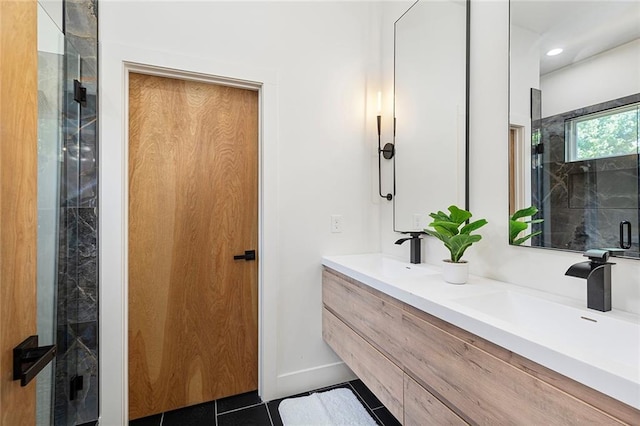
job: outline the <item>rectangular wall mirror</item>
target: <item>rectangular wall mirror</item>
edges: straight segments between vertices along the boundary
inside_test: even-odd
[[[395,186],[394,209],[394,230],[399,232],[422,231],[431,222],[428,213],[445,209],[452,204],[467,208],[467,174],[468,66],[468,1],[445,1],[417,1],[395,23],[394,115],[396,122],[394,136],[395,148],[394,166]]]
[[[509,198],[510,214],[534,207],[517,221],[527,225],[510,223],[514,232],[510,237],[511,244],[576,251],[598,248],[615,248],[621,257],[640,258],[639,126],[640,116],[640,1],[554,1],[510,0],[510,57]],[[525,228],[515,235],[518,226]]]

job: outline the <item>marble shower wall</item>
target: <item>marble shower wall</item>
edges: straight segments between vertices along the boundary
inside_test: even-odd
[[[54,425],[94,424],[98,418],[98,271],[97,244],[98,238],[97,215],[98,198],[97,115],[97,39],[98,7],[97,0],[65,0],[64,16],[65,46],[65,113],[63,127],[64,147],[60,194],[59,257],[58,268],[57,335],[58,352],[56,363],[54,414]],[[87,103],[81,106],[73,98],[73,79],[78,79],[87,90]],[[73,389],[71,382],[79,377],[82,381],[82,389]]]
[[[592,160],[569,162],[565,162],[565,120],[586,114],[600,111],[640,101],[640,94],[630,96],[542,119],[542,139],[545,149],[543,154],[542,169],[532,171],[532,192],[534,205],[538,206],[545,220],[542,226],[543,234],[532,241],[534,245],[580,251],[592,248],[619,246],[619,223],[626,220],[632,223],[632,247],[624,255],[634,257],[640,257],[639,234],[639,211],[640,203],[638,167],[639,168],[638,154]],[[536,180],[536,174],[540,176],[540,180]]]

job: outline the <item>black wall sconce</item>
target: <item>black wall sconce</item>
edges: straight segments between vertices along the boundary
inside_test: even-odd
[[[377,125],[378,147],[378,157],[379,179],[379,193],[380,197],[384,198],[390,201],[393,199],[393,195],[390,192],[385,195],[382,194],[381,185],[381,158],[383,157],[388,160],[393,158],[395,153],[395,148],[393,143],[386,143],[382,149],[381,146],[381,115],[377,115]],[[395,117],[394,120],[394,129],[393,133],[395,138]]]

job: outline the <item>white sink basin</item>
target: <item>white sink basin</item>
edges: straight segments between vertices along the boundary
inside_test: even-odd
[[[380,268],[380,273],[386,277],[393,278],[414,277],[434,274],[438,274],[439,271],[423,265],[416,265],[414,264],[401,262],[391,258],[385,257],[381,259]]]
[[[349,268],[344,268],[342,264],[332,261],[332,257],[324,257],[324,264],[340,272],[347,274],[359,274],[357,278],[362,281],[366,281],[367,277],[374,277],[385,280],[393,280],[439,274],[440,270],[424,264],[413,264],[380,254],[366,254],[364,255],[353,255],[349,256],[350,260]]]
[[[552,340],[573,352],[581,353],[589,357],[598,356],[610,363],[614,363],[633,368],[637,374],[640,357],[640,335],[638,323],[588,309],[581,309],[522,293],[511,291],[500,291],[483,295],[455,299],[454,302],[510,324],[521,329],[525,329],[545,340]]]

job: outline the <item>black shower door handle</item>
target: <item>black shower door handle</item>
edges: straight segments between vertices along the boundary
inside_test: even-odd
[[[38,347],[38,335],[33,335],[24,340],[22,343],[13,349],[13,380],[20,380],[22,387],[26,386],[56,355],[56,345]]]
[[[619,242],[620,248],[625,249],[631,249],[631,233],[632,235],[631,223],[628,221],[621,221],[619,225]],[[625,227],[627,231],[626,234],[627,238],[626,239],[627,242],[625,243],[624,233]]]
[[[255,250],[249,250],[245,251],[244,255],[236,255],[234,256],[234,260],[243,260],[248,261],[255,260],[256,258],[256,254]]]

